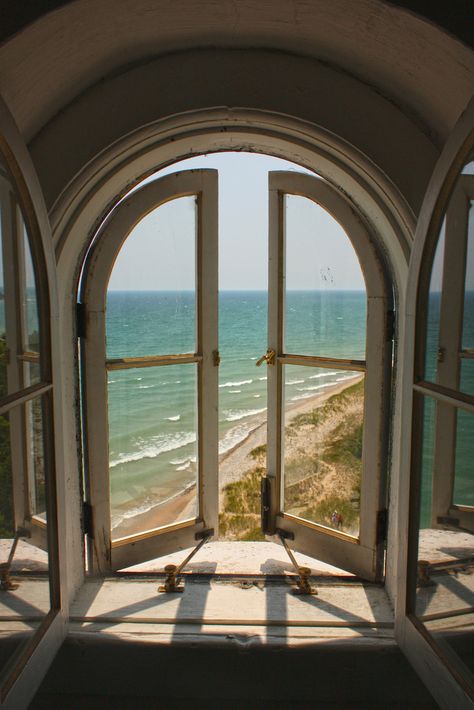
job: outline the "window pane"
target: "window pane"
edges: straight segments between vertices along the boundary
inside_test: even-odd
[[[474,474],[473,470],[474,452],[474,416],[462,410],[458,410],[457,415],[456,442],[454,491],[453,500],[456,505],[474,506]]]
[[[7,353],[6,332],[5,309],[5,284],[3,266],[3,232],[2,209],[2,205],[0,201],[0,399],[8,394],[7,375]]]
[[[439,237],[433,261],[427,303],[427,329],[425,363],[425,379],[429,381],[436,381],[437,373],[437,356],[439,345],[439,336],[442,280],[445,238],[445,220],[440,231]]]
[[[465,294],[462,344],[465,349],[474,349],[474,205],[471,203],[468,220],[468,230],[466,262]]]
[[[344,230],[325,210],[308,198],[290,195],[285,195],[285,317],[284,348],[288,353],[359,359],[365,359],[366,321],[366,298],[365,283],[356,253]]]
[[[43,435],[44,426],[43,421],[42,398],[38,397],[25,404],[25,410],[27,433],[27,449],[30,489],[30,513],[46,521],[46,496],[45,463]]]
[[[360,494],[362,467],[362,446],[364,399],[364,380],[361,374],[348,371],[337,371],[288,365],[284,367],[285,392],[284,433],[284,512],[357,536],[359,532]]]
[[[114,371],[108,373],[109,460],[111,495],[111,522],[113,540],[195,517],[198,509],[197,481],[198,477],[197,442],[197,365],[188,364]]]
[[[189,196],[173,200],[157,208],[139,222],[124,243],[116,261],[108,284],[107,303],[107,357],[112,358],[195,352],[196,348],[196,233],[197,225],[195,196]]]
[[[20,216],[21,229],[23,242],[24,258],[24,288],[23,301],[24,323],[24,349],[32,352],[39,353],[40,338],[39,329],[39,321],[36,283],[32,258],[26,227],[22,218]]]

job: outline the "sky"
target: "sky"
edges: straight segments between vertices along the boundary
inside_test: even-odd
[[[289,170],[313,174],[307,170],[284,160],[267,156],[240,152],[211,154],[181,161],[157,173],[161,176],[180,170],[195,168],[218,169],[219,178],[219,287],[223,290],[266,290],[268,278],[268,173],[272,170]],[[181,198],[156,209],[134,228],[124,245],[115,263],[109,284],[109,290],[176,290],[194,288],[194,210],[192,198]],[[315,203],[300,197],[289,197],[287,215],[287,289],[329,288],[334,289],[364,289],[364,284],[358,260],[347,236],[338,223]]]
[[[201,168],[217,169],[219,177],[219,288],[223,290],[266,290],[268,278],[268,173],[273,170],[288,170],[314,174],[298,165],[270,156],[240,152],[223,152],[194,157],[167,167],[145,182],[181,170]],[[189,290],[195,288],[195,206],[192,198],[180,198],[158,208],[140,222],[132,231],[116,260],[109,284],[109,290]],[[340,225],[326,211],[305,197],[288,196],[286,200],[286,218],[287,252],[286,285],[288,290],[335,289],[359,290],[365,288],[360,266],[349,239]],[[469,248],[466,279],[467,289],[474,289],[474,219],[471,207]],[[433,267],[431,290],[440,290],[443,250],[441,243]],[[474,163],[464,171],[472,174]]]

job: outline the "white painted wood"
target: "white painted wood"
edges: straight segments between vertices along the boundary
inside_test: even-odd
[[[454,391],[459,391],[460,379],[464,302],[467,247],[470,203],[474,198],[474,175],[460,175],[450,199],[446,213],[445,239],[442,290],[440,309],[439,338],[438,348],[443,354],[437,366],[437,377],[436,384]],[[456,469],[455,465],[457,418],[457,402],[453,401],[453,406],[439,401],[436,411],[435,438],[431,521],[432,527],[438,527],[437,518],[448,516],[454,502],[453,497]],[[469,524],[474,531],[474,518]]]
[[[385,475],[387,455],[387,422],[390,387],[391,338],[387,338],[387,322],[392,303],[389,283],[369,229],[362,217],[346,199],[325,181],[308,175],[291,172],[272,172],[269,176],[269,326],[268,348],[277,352],[276,364],[268,366],[268,475],[272,483],[271,518],[271,532],[278,528],[293,532],[296,538],[290,543],[295,549],[340,567],[344,567],[368,579],[380,578],[383,573],[383,545],[377,545],[377,512],[386,506],[385,493],[386,488]],[[286,361],[283,340],[284,325],[285,269],[284,198],[286,194],[303,196],[315,202],[325,209],[341,224],[350,240],[359,259],[366,283],[367,299],[367,329],[363,449],[363,468],[361,484],[360,530],[358,541],[343,534],[331,532],[323,526],[299,521],[288,514],[283,516],[282,451],[284,414],[282,364]],[[315,358],[314,364],[321,367],[331,367],[338,362],[336,358],[326,363]],[[338,364],[348,370],[360,371],[359,362],[353,369],[346,359]],[[301,358],[299,364],[305,364]]]
[[[445,212],[460,172],[474,147],[474,99],[465,109],[447,142],[433,173],[419,217],[410,267],[405,318],[406,336],[404,355],[402,430],[402,448],[398,512],[399,544],[399,576],[396,611],[396,637],[403,650],[442,708],[472,708],[474,700],[474,681],[472,675],[454,653],[448,655],[415,617],[417,548],[419,512],[419,457],[422,444],[420,426],[417,420],[422,389],[414,392],[414,385],[422,375],[425,332],[419,324],[424,322],[431,267],[431,262],[425,257],[433,252]]]
[[[190,170],[170,175],[150,183],[127,198],[112,212],[98,236],[85,266],[85,278],[81,296],[86,309],[86,335],[82,343],[84,363],[84,427],[86,443],[86,482],[87,496],[93,508],[93,536],[89,545],[91,568],[96,575],[138,563],[176,549],[187,547],[194,541],[194,534],[206,528],[214,528],[217,534],[218,514],[217,394],[218,370],[213,361],[213,353],[218,347],[217,318],[217,171]],[[110,495],[108,442],[106,328],[106,295],[108,281],[118,252],[135,225],[152,210],[172,199],[195,194],[197,202],[196,269],[197,309],[197,351],[190,360],[189,367],[197,367],[198,387],[197,435],[198,447],[198,490],[199,508],[197,518],[184,525],[159,529],[153,534],[112,542],[110,519]],[[155,366],[165,366],[176,361],[172,358],[156,360]],[[120,368],[118,361],[114,366]]]
[[[66,601],[67,576],[59,573],[59,555],[66,555],[64,526],[66,509],[60,416],[55,416],[60,399],[60,361],[57,340],[52,324],[57,316],[56,282],[50,228],[39,183],[28,152],[7,107],[0,98],[0,149],[10,169],[29,234],[32,257],[36,271],[36,281],[42,337],[41,349],[42,371],[42,381],[38,387],[24,388],[14,397],[8,397],[8,408],[11,412],[23,409],[25,399],[30,400],[41,391],[46,404],[45,443],[47,454],[49,493],[47,507],[48,525],[39,527],[33,541],[39,542],[47,537],[50,596],[47,602],[49,613],[1,680],[0,703],[7,708],[25,708],[34,694],[65,635],[67,607]],[[19,331],[21,301],[16,302],[17,335]],[[6,263],[10,266],[18,266],[14,259]]]

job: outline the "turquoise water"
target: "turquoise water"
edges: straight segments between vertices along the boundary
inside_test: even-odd
[[[113,516],[112,525],[118,525],[122,519],[148,509],[159,500],[166,499],[194,484],[196,475],[196,365],[190,364],[146,368],[109,372],[109,447]],[[221,292],[219,298],[219,347],[221,358],[219,373],[219,452],[225,453],[244,440],[266,412],[266,366],[256,368],[256,361],[267,349],[267,293],[262,291]],[[130,292],[112,291],[107,294],[107,354],[108,358],[195,352],[195,302],[193,292]],[[294,291],[287,294],[286,323],[286,352],[361,359],[365,357],[366,296],[362,291]],[[295,402],[315,395],[337,382],[350,378],[355,373],[287,366],[285,392],[287,401]]]

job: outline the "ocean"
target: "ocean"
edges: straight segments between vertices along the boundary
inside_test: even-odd
[[[123,520],[150,509],[159,500],[171,499],[196,482],[196,364],[183,364],[108,372],[109,411],[109,448],[112,512],[112,528],[117,527]],[[225,453],[243,441],[266,413],[266,365],[256,368],[256,361],[267,350],[267,293],[263,291],[221,291],[219,297],[219,348],[221,359],[219,370],[219,453]],[[109,291],[107,297],[107,356],[111,358],[195,352],[195,304],[193,292],[157,292]],[[366,296],[362,291],[294,291],[287,294],[285,337],[287,352],[359,359],[365,359]],[[328,387],[352,377],[354,372],[287,366],[285,374],[285,400],[290,403],[314,396]]]

